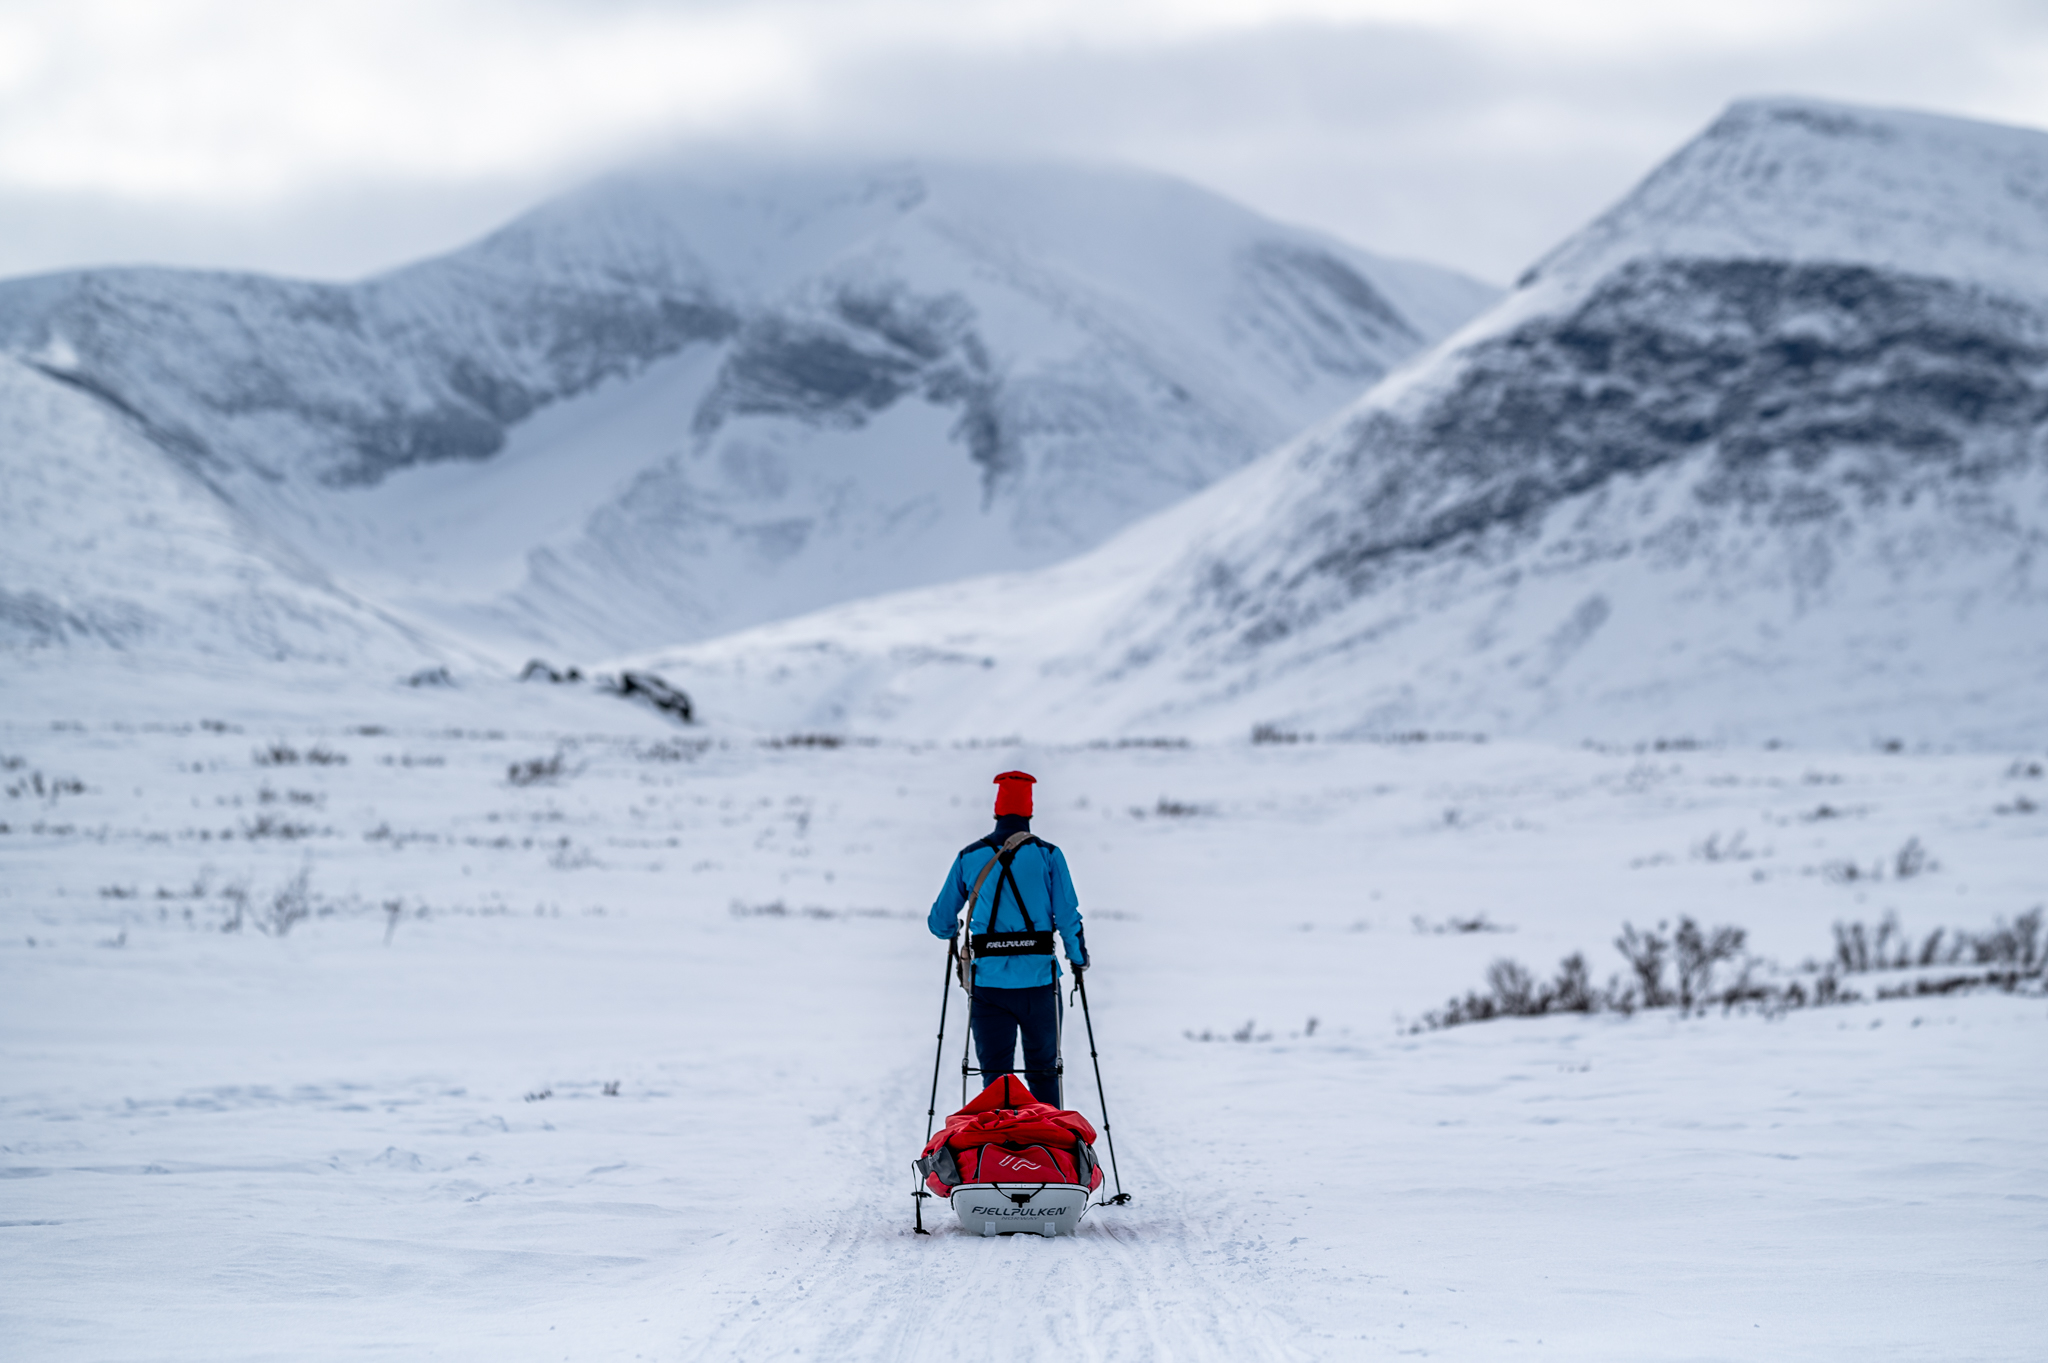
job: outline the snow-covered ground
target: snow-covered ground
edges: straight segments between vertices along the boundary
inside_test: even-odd
[[[473,251],[349,290],[149,273],[10,284],[0,309],[0,1355],[35,1359],[2040,1359],[2039,1284],[2048,1277],[2048,1008],[2038,968],[2001,992],[1910,993],[1958,972],[1908,969],[1826,976],[1859,997],[1789,1010],[1607,1011],[1426,1029],[1504,957],[1546,977],[1583,952],[1598,986],[1625,924],[1741,927],[1756,980],[1818,989],[1838,924],[1979,934],[2048,905],[2041,615],[2047,541],[2042,134],[1790,100],[1739,106],[1540,266],[1517,292],[1318,428],[1278,442],[1471,310],[1485,291],[1283,230],[1161,182],[975,172],[650,198],[627,185],[558,204]],[[910,1233],[945,954],[923,914],[952,853],[988,828],[990,776],[1024,766],[1039,776],[1039,829],[1074,867],[1096,957],[1096,1019],[1127,1206],[1096,1211],[1076,1239]],[[543,640],[586,668],[601,646],[686,686],[701,725],[680,727],[584,682],[505,678]],[[287,312],[298,330],[231,329],[247,355],[177,343],[193,306]],[[998,510],[1035,534],[1071,511],[1067,549],[1206,485],[1087,555],[1052,562],[1054,537],[983,540]],[[1070,1028],[1068,1101],[1104,1125],[1083,1042]],[[386,300],[385,330],[366,340],[350,308]]]
[[[1161,1358],[2038,1359],[2039,1285],[2048,1266],[2048,1001],[1984,993],[1751,1015],[1550,1017],[1410,1035],[1401,1025],[1467,988],[1503,953],[1541,970],[1581,948],[1604,979],[1622,922],[1732,922],[1784,969],[1829,953],[1836,920],[1984,929],[2048,896],[2048,789],[2039,754],[1732,749],[1633,751],[1460,741],[1185,746],[791,745],[685,728],[572,688],[485,686],[264,702],[167,685],[114,723],[103,697],[16,693],[0,731],[0,1235],[7,1267],[0,1336],[18,1359],[473,1358]],[[910,1162],[921,1142],[944,951],[920,921],[952,851],[984,830],[990,776],[1018,765],[1040,776],[1038,831],[1068,849],[1088,918],[1095,1014],[1128,1208],[1095,1211],[1076,1240],[965,1238],[938,1207],[931,1239],[910,1234]],[[1100,1120],[1077,1031],[1068,1038],[1070,1102]],[[1897,852],[1916,837],[1932,863],[1901,880]],[[1480,916],[1501,931],[1435,931]]]

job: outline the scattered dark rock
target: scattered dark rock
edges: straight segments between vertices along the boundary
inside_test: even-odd
[[[693,705],[687,694],[651,672],[624,671],[615,678],[600,678],[598,684],[604,689],[625,698],[638,700],[685,723],[694,723]]]
[[[582,681],[584,675],[574,665],[559,670],[543,660],[537,658],[529,661],[519,676],[520,681],[542,680],[557,684]]]

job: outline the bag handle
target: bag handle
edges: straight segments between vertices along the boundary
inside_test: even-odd
[[[979,894],[991,870],[1001,861],[1005,875],[1009,875],[1009,860],[1018,848],[1034,837],[1029,831],[1012,834],[981,869],[967,897],[959,931],[960,943],[956,958],[959,984],[971,993],[973,976],[972,935],[972,917]]]

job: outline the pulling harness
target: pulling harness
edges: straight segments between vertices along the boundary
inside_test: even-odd
[[[956,957],[959,983],[972,995],[974,984],[973,960],[978,957],[1053,955],[1055,933],[1050,925],[1043,931],[1037,930],[1014,876],[1012,862],[1017,851],[1025,845],[1043,842],[1028,832],[1018,832],[998,846],[989,838],[969,846],[990,846],[996,853],[981,869],[967,897]],[[978,897],[991,872],[1001,866],[986,926],[993,929],[1002,903],[1004,886],[1008,887],[1027,928],[1023,931],[973,933],[972,929]]]

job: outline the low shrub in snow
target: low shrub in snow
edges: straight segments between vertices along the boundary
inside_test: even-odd
[[[784,747],[820,747],[827,750],[845,746],[849,739],[835,733],[794,733],[777,739],[762,739],[762,747],[773,747],[778,750]]]
[[[1939,865],[1930,855],[1917,837],[1911,837],[1889,858],[1881,858],[1865,867],[1852,860],[1842,860],[1826,863],[1819,869],[1824,877],[1837,883],[1880,882],[1888,877],[1895,880],[1908,880],[1938,869]]]
[[[1241,1043],[1265,1042],[1272,1040],[1272,1032],[1257,1032],[1255,1020],[1248,1020],[1243,1026],[1227,1033],[1218,1032],[1205,1028],[1199,1033],[1192,1030],[1183,1032],[1186,1039],[1199,1042],[1226,1041]],[[1311,1020],[1311,1033],[1314,1028]]]
[[[1258,723],[1253,726],[1251,733],[1251,741],[1254,745],[1275,744],[1290,744],[1313,740],[1314,736],[1284,729],[1272,723]]]
[[[1873,929],[1862,923],[1836,923],[1833,928],[1836,950],[1831,966],[1846,974],[1964,964],[2013,966],[2023,970],[2040,967],[2045,953],[2042,940],[2043,910],[2038,907],[2018,916],[2011,926],[1999,919],[1992,929],[1982,932],[1936,929],[1915,946],[1899,926],[1895,914],[1889,914]]]
[[[1483,911],[1475,915],[1463,918],[1452,916],[1436,923],[1430,923],[1418,915],[1412,916],[1411,921],[1417,934],[1446,935],[1484,933],[1508,933],[1516,930],[1511,926],[1494,923]]]
[[[730,912],[735,918],[799,918],[817,920],[868,918],[917,918],[923,916],[912,911],[894,911],[884,908],[862,907],[836,908],[814,905],[793,908],[780,899],[774,901],[751,904],[738,900],[731,901]]]
[[[685,740],[678,739],[666,742],[635,745],[633,750],[635,757],[642,761],[659,762],[673,762],[692,761],[701,756],[712,747],[711,739]]]
[[[507,770],[507,782],[515,786],[528,786],[554,781],[563,774],[564,759],[562,752],[558,751],[549,757],[528,759],[510,764]]]
[[[6,793],[9,798],[38,798],[53,804],[62,796],[84,794],[88,788],[80,779],[67,777],[47,777],[38,770],[6,785]],[[11,759],[16,770],[21,764],[19,759]]]
[[[265,811],[253,819],[242,821],[241,834],[244,839],[252,841],[268,838],[291,841],[318,835],[324,831],[309,823],[296,822]]]
[[[302,763],[320,766],[332,766],[347,765],[348,759],[345,754],[317,745],[302,752],[283,741],[277,741],[252,752],[252,761],[259,766],[287,766]]]
[[[299,923],[315,915],[323,907],[311,888],[311,869],[304,867],[283,884],[266,893],[253,893],[246,880],[231,882],[222,888],[219,895],[227,904],[227,910],[220,927],[221,932],[239,932],[246,926],[270,936],[284,937]]]
[[[1086,745],[1093,750],[1122,750],[1137,749],[1170,750],[1186,749],[1192,746],[1191,740],[1185,737],[1169,736],[1136,736],[1092,740]]]
[[[1712,834],[1692,847],[1692,855],[1695,859],[1717,863],[1755,860],[1769,854],[1768,850],[1760,852],[1748,846],[1745,832],[1739,830],[1725,838],[1719,833]]]
[[[1517,961],[1501,957],[1488,968],[1485,989],[1471,991],[1430,1012],[1408,1029],[1415,1033],[1505,1017],[1677,1008],[1682,1016],[1718,1005],[1724,1012],[1753,1006],[1767,1012],[1860,1001],[1863,996],[1840,982],[1845,975],[1971,965],[1985,968],[1972,972],[1929,974],[1874,990],[1879,1000],[1989,989],[2011,991],[2042,985],[2048,949],[2043,939],[2043,909],[2038,907],[1983,932],[1936,930],[1915,947],[1890,915],[1873,929],[1861,923],[1835,924],[1836,955],[1823,966],[1809,961],[1801,976],[1787,981],[1757,979],[1770,964],[1745,951],[1746,930],[1730,926],[1706,928],[1683,916],[1675,929],[1639,930],[1627,923],[1613,944],[1628,968],[1596,987],[1582,952],[1563,958],[1554,977],[1542,980]]]

